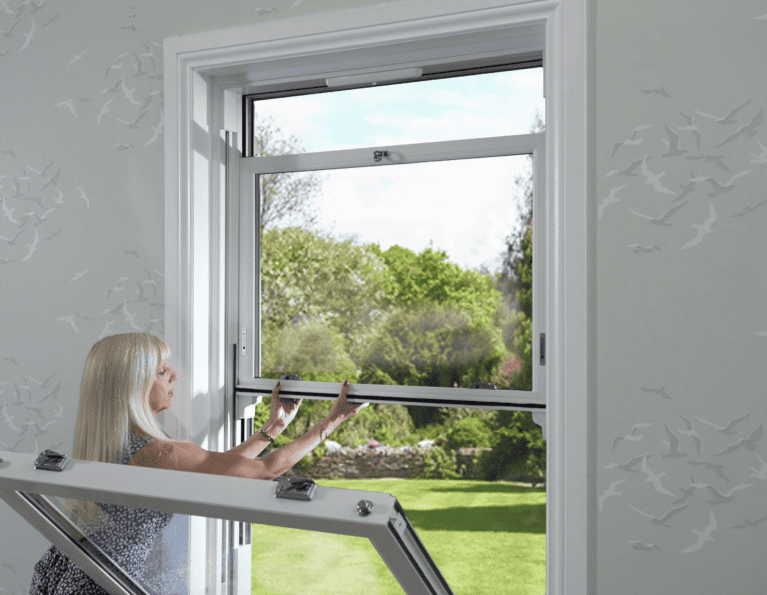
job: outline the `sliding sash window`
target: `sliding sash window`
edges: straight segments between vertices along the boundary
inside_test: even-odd
[[[545,232],[546,224],[544,178],[545,134],[532,134],[318,152],[262,157],[240,157],[231,151],[228,160],[230,221],[237,222],[228,232],[239,236],[232,244],[238,246],[239,252],[232,260],[231,274],[238,276],[238,294],[239,302],[236,383],[238,418],[250,417],[245,411],[273,390],[275,380],[262,377],[262,321],[261,258],[262,226],[260,220],[261,176],[299,172],[318,172],[328,174],[351,168],[407,167],[412,164],[451,162],[455,177],[463,176],[462,167],[468,160],[499,159],[498,168],[508,167],[501,158],[529,154],[532,158],[533,184],[533,301],[532,337],[533,385],[531,391],[513,390],[482,390],[476,387],[401,386],[355,383],[348,396],[350,401],[393,404],[527,410],[534,413],[536,423],[544,426],[546,398],[544,367],[545,363],[546,247]],[[283,380],[281,394],[290,397],[316,399],[336,399],[341,385],[335,382]],[[471,197],[465,197],[460,208],[472,209]],[[283,370],[288,374],[301,371]],[[390,218],[398,218],[395,211]]]

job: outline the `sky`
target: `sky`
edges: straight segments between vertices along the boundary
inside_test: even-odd
[[[383,167],[355,168],[322,172],[323,186],[316,202],[320,216],[319,229],[342,239],[353,237],[360,243],[378,242],[384,251],[395,243],[417,252],[429,247],[446,251],[449,260],[465,268],[499,270],[505,239],[519,223],[519,203],[513,179],[525,171],[527,159],[525,155]],[[385,149],[387,145],[523,134],[529,133],[536,112],[545,113],[542,91],[542,68],[529,69],[258,101],[255,107],[257,117],[272,118],[284,133],[297,137],[307,152],[369,147]]]

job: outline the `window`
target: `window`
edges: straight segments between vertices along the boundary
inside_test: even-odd
[[[327,79],[324,93],[318,86],[294,83],[293,89],[267,90],[245,98],[247,144],[256,155],[238,160],[240,189],[235,209],[239,252],[229,260],[238,263],[239,297],[238,395],[268,393],[279,374],[299,374],[306,382],[284,381],[285,393],[310,398],[334,398],[343,379],[352,378],[354,397],[371,402],[432,406],[436,405],[544,410],[545,404],[544,355],[545,208],[543,182],[544,134],[523,134],[531,122],[516,115],[531,101],[519,98],[527,87],[537,91],[535,107],[543,113],[541,68],[529,67],[533,59],[510,64],[497,57],[493,63],[432,66],[428,80],[333,91],[336,79]],[[532,331],[523,345],[514,330],[528,317],[520,314],[519,294],[503,291],[499,267],[508,234],[522,222],[515,207],[513,172],[521,172],[526,158],[531,161],[533,266]],[[532,382],[509,381],[526,357]],[[424,68],[397,71],[396,77],[419,75]],[[388,72],[365,75],[370,82]],[[502,384],[493,392],[477,389]],[[364,146],[382,138],[390,143]]]
[[[255,156],[228,159],[240,184],[229,196],[229,241],[238,248],[229,257],[232,287],[238,287],[237,398],[243,438],[253,432],[252,403],[271,391],[280,374],[298,374],[304,380],[283,380],[282,394],[315,401],[335,399],[345,377],[354,384],[350,397],[389,407],[407,405],[422,427],[438,419],[438,407],[469,408],[482,429],[496,423],[498,409],[542,412],[547,404],[540,342],[531,340],[544,334],[545,259],[543,180],[544,134],[528,131],[535,110],[544,113],[540,62],[511,69],[498,58],[492,72],[463,63],[459,71],[443,68],[439,78],[334,91],[293,83],[293,89],[253,94],[244,98],[247,135],[243,142]],[[501,483],[484,498],[485,506],[462,500],[458,493],[433,491],[408,497],[402,506],[422,512],[423,527],[446,510],[460,510],[477,532],[488,532],[483,547],[514,552],[523,544],[530,558],[517,558],[519,579],[540,588],[543,580],[545,493],[535,505],[511,504],[525,489]],[[525,344],[518,343],[519,304],[499,286],[500,261],[507,237],[517,225],[528,228],[515,206],[525,198],[513,180],[530,175],[533,283],[532,334]],[[281,570],[256,543],[267,541],[276,548],[300,537],[287,530],[253,527],[253,585],[266,586]],[[450,573],[462,528],[434,540],[433,532],[422,536],[438,565]],[[519,387],[498,372],[506,362],[521,362],[527,357],[533,382]],[[472,564],[476,590],[491,589],[476,575],[494,573],[487,555]],[[525,103],[512,91],[532,86],[534,101],[525,117],[518,115]],[[525,511],[526,526],[517,534],[508,509]],[[449,582],[456,593],[468,593],[465,577],[457,573]],[[453,122],[435,119],[441,103],[449,105]],[[364,482],[361,489],[408,490],[403,483],[380,489],[375,482]],[[495,112],[490,122],[471,117],[469,103],[476,115],[486,110]],[[325,546],[353,552],[343,538]],[[293,581],[302,571],[294,568],[284,580]],[[355,431],[341,428],[345,444]],[[494,390],[484,390],[482,384],[505,384]],[[386,144],[368,144],[385,136]],[[321,116],[324,129],[312,120]]]
[[[434,63],[480,57],[544,52],[548,150],[546,154],[547,209],[546,232],[550,266],[546,281],[546,358],[548,446],[547,527],[547,590],[551,593],[593,593],[593,492],[588,472],[593,432],[589,399],[594,360],[593,267],[588,267],[595,230],[587,184],[594,137],[589,91],[592,87],[593,18],[584,0],[568,0],[566,19],[562,1],[475,0],[470,7],[460,2],[405,1],[338,12],[281,19],[220,31],[186,35],[165,40],[166,166],[166,340],[176,345],[182,376],[176,393],[190,395],[181,411],[166,415],[166,427],[174,437],[193,439],[207,448],[222,450],[235,444],[231,429],[253,399],[233,399],[236,384],[230,355],[240,341],[240,327],[223,320],[221,305],[237,301],[237,295],[227,294],[224,278],[228,275],[224,254],[237,248],[226,241],[225,228],[230,213],[224,213],[226,147],[237,147],[224,133],[241,131],[241,98],[263,84],[289,85],[298,80],[407,68],[416,60]],[[198,558],[190,567],[190,584],[207,585],[219,581],[220,568],[207,555],[209,550],[224,556],[214,528],[191,528],[197,537],[189,543]],[[503,563],[509,574],[513,576],[513,563]]]

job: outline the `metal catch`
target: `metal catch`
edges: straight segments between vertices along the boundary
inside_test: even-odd
[[[312,479],[296,476],[292,476],[287,478],[283,477],[278,478],[278,484],[274,497],[281,498],[307,501],[311,500],[317,488],[316,484]]]
[[[60,454],[50,450],[42,451],[35,462],[34,466],[36,469],[54,471],[62,471],[69,459],[68,455]]]

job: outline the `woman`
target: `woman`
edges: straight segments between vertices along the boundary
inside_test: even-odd
[[[192,443],[172,440],[161,428],[154,416],[171,406],[178,374],[168,365],[170,351],[163,341],[147,333],[130,333],[103,338],[93,346],[87,358],[82,379],[80,403],[76,425],[73,458],[158,468],[271,480],[283,474],[329,436],[341,424],[369,404],[350,404],[345,399],[351,385],[345,382],[326,419],[299,438],[259,459],[254,459],[295,418],[301,399],[283,403],[278,397],[280,381],[272,391],[271,412],[268,422],[245,442],[224,453],[210,452]],[[142,584],[148,557],[157,534],[170,522],[172,514],[120,506],[68,500],[63,505],[81,530],[132,577]],[[29,595],[108,595],[53,545],[35,566]]]

